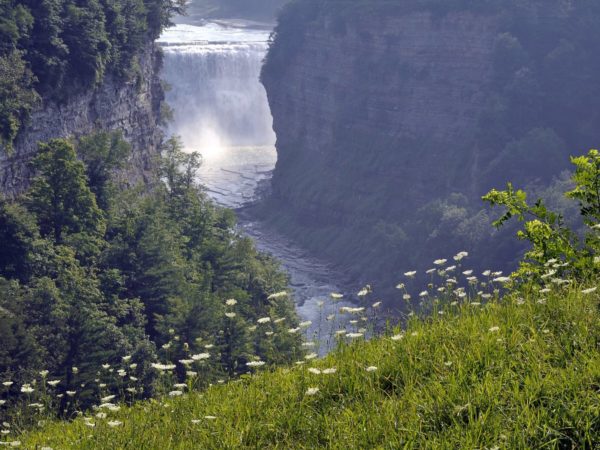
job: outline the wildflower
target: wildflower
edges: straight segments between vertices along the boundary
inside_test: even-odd
[[[308,369],[308,373],[309,372],[313,374],[317,375],[321,374],[321,370],[320,369],[311,367],[311,368]]]
[[[509,282],[511,280],[510,277],[504,277],[500,276],[493,279],[494,282],[505,283]]]
[[[430,274],[434,273],[437,270],[434,268],[430,268],[432,269],[428,269],[425,273],[429,275]]]
[[[331,314],[327,316],[326,319],[328,321],[334,320],[335,318],[335,314]]]
[[[107,414],[103,412],[100,412],[96,414],[95,417],[99,419],[105,419],[107,418]],[[86,418],[85,420],[91,420],[90,418]]]
[[[451,361],[446,361],[444,364],[448,367],[452,366],[453,362]]]
[[[519,305],[523,305],[525,303],[524,299],[519,297],[519,298],[516,299],[516,304]]]
[[[501,329],[497,326],[494,326],[490,328],[489,331],[490,332],[497,332]]]
[[[376,308],[375,309],[381,306],[382,302],[380,301],[376,302],[372,305],[372,308]]]
[[[482,275],[488,277],[491,275],[491,270],[487,270],[483,272]]]
[[[309,327],[312,323],[312,321],[308,320],[310,321],[304,321],[299,324],[299,325],[301,328],[305,328]]]
[[[539,292],[542,293],[547,293],[551,292],[551,289],[549,288],[543,288],[545,289],[540,289]]]
[[[271,336],[275,333],[271,331],[267,331],[266,333],[265,331],[265,335],[267,336]]]
[[[121,408],[121,407],[116,405],[110,404],[107,408],[112,412],[116,412],[120,410]]]
[[[246,363],[246,365],[249,367],[259,367],[265,365],[265,362],[263,361],[251,361]]]
[[[114,395],[111,395],[101,398],[101,402],[104,403],[110,402],[112,400],[117,396]]]
[[[227,299],[229,300],[225,300],[227,301],[225,302],[227,306],[235,306],[237,304],[237,300],[233,299]]]
[[[322,370],[322,374],[332,374],[336,373],[337,369],[335,368],[327,368]]]
[[[404,275],[405,276],[408,278],[414,278],[417,273],[417,271],[407,271],[409,272],[405,272]]]
[[[67,396],[71,397],[75,396],[76,392],[77,391],[66,391],[65,394],[66,392]]]
[[[248,327],[248,330],[252,332],[255,331],[256,331],[257,327],[257,325],[252,326]]]
[[[185,366],[187,366],[191,365],[194,361],[193,359],[181,359],[183,360],[179,360],[178,362]]]
[[[469,253],[465,251],[461,251],[456,255],[452,258],[456,261],[459,261],[468,256],[469,254]]]
[[[581,291],[584,294],[589,294],[595,292],[597,289],[597,287],[593,287],[591,288],[585,289]]]
[[[123,377],[125,377],[127,374],[125,370],[121,369],[120,368],[117,372],[118,376]]]
[[[201,421],[197,419],[192,419],[191,422],[193,424],[199,424]]]
[[[191,358],[195,361],[204,360],[210,358],[210,354],[208,353],[198,353],[200,354],[192,355]]]
[[[300,331],[300,330],[299,326],[298,328],[291,328],[287,330],[289,334],[294,334]]]
[[[203,348],[207,349],[210,349],[214,347],[214,344],[207,344],[203,346],[205,347]]]
[[[216,420],[217,418],[216,416],[208,415],[203,417],[206,419],[209,420]]]
[[[427,297],[429,295],[427,291],[423,291],[419,293],[419,297],[424,298],[422,297]]]
[[[174,390],[172,391],[171,391],[167,394],[171,397],[175,397],[183,395],[183,392],[180,390]]]
[[[370,366],[365,369],[368,372],[375,372],[378,368],[375,366]]]
[[[302,346],[307,347],[313,347],[315,346],[315,342],[311,341],[307,341],[307,342],[302,343]]]
[[[335,300],[339,300],[339,299],[343,298],[343,294],[339,293],[332,293],[331,292],[330,297]]]
[[[128,356],[123,356],[122,359],[123,362],[129,362],[127,361],[131,360],[132,356],[130,355],[126,355]]]
[[[131,363],[129,367],[134,370],[137,368],[137,364],[135,363]]]
[[[137,393],[137,389],[132,387],[128,387],[130,388],[126,388],[125,390],[130,393],[133,394]]]
[[[319,392],[319,388],[317,387],[310,387],[312,388],[308,388],[307,392],[306,390],[306,395],[311,396],[315,395]]]
[[[311,353],[307,355],[304,358],[307,360],[313,359],[317,357],[318,355],[315,353]]]
[[[274,320],[274,323],[277,324],[284,322],[287,319],[283,318],[279,318],[279,319]]]
[[[338,330],[334,333],[338,336],[345,335],[347,333],[346,330]]]
[[[22,393],[26,393],[28,394],[34,392],[34,389],[28,384],[26,384],[22,386],[20,390]]]
[[[197,376],[197,372],[195,371],[188,370],[187,372],[186,370],[186,376],[189,377],[193,377]]]
[[[6,402],[6,400],[0,400],[0,406],[4,405]]]
[[[473,274],[473,270],[466,270],[462,272],[463,275],[468,276],[469,276]]]
[[[363,333],[346,333],[347,337],[352,338],[358,338],[363,336]]]
[[[46,377],[49,373],[49,371],[47,370],[43,370],[39,372],[41,377],[43,378],[47,378]]]
[[[438,259],[434,261],[434,265],[439,266],[443,265],[448,261],[445,259]]]
[[[453,265],[448,267],[444,270],[447,272],[450,272],[455,270],[456,269],[456,265]]]
[[[10,387],[14,382],[10,381],[6,381],[1,384],[6,387]]]
[[[271,300],[276,299],[282,298],[287,296],[289,294],[285,291],[282,291],[275,293],[268,296],[267,299]]]
[[[95,423],[89,421],[85,421],[84,424],[86,426],[91,428],[95,427]]]
[[[366,296],[369,292],[369,290],[365,288],[362,288],[357,294],[357,296],[362,297]]]
[[[260,324],[262,324],[267,323],[271,321],[271,318],[269,317],[262,317],[264,318],[260,318],[256,321]]]
[[[109,427],[117,427],[122,425],[123,423],[123,422],[116,420],[112,421],[107,422],[107,423]]]
[[[396,334],[391,337],[391,340],[395,341],[399,341],[403,339],[404,337],[404,335],[402,334]]]
[[[403,297],[404,300],[407,301],[411,299],[411,295],[409,294],[404,294]]]
[[[225,313],[225,316],[229,318],[234,318],[236,315],[236,313],[232,312],[229,312]]]

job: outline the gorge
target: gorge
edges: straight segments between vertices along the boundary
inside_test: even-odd
[[[265,91],[259,80],[262,63],[268,49],[268,40],[271,30],[267,27],[249,28],[209,22],[202,25],[181,24],[167,30],[159,40],[164,52],[164,67],[162,75],[168,85],[166,101],[173,110],[173,117],[168,132],[180,136],[186,151],[198,151],[203,159],[197,177],[204,186],[208,195],[219,205],[238,210],[240,232],[253,238],[257,248],[276,257],[290,276],[298,312],[302,320],[312,322],[307,336],[322,335],[323,349],[332,345],[334,341],[325,342],[325,337],[330,335],[333,328],[341,325],[324,319],[346,303],[340,302],[334,305],[327,301],[331,292],[350,291],[349,287],[342,289],[342,278],[323,263],[311,257],[295,244],[272,230],[265,229],[261,222],[251,215],[245,213],[245,209],[257,201],[257,190],[269,183],[276,160],[275,137],[272,127],[272,118]]]

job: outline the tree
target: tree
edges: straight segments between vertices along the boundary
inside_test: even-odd
[[[73,145],[64,139],[55,139],[46,144],[39,144],[40,152],[33,162],[33,166],[37,172],[28,195],[29,199],[27,203],[29,208],[36,216],[42,237],[52,236],[55,242],[59,244],[63,242],[65,234],[76,234],[83,233],[92,237],[100,237],[104,234],[106,224],[102,211],[98,208],[95,197],[89,187],[83,163],[77,159]]]

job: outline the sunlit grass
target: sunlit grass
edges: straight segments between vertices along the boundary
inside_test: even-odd
[[[82,449],[95,448],[168,449],[281,448],[499,448],[592,448],[600,442],[600,318],[598,296],[593,287],[569,285],[544,292],[511,294],[500,300],[455,302],[424,319],[412,318],[404,329],[389,330],[386,336],[366,341],[361,337],[342,340],[339,349],[323,359],[307,358],[303,364],[271,371],[256,366],[254,374],[222,385],[215,385],[202,393],[192,393],[146,402],[97,417],[95,411],[71,423],[54,421],[18,438],[24,448]]]

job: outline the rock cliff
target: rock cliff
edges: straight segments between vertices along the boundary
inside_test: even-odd
[[[599,119],[585,91],[597,88],[599,83],[577,78],[564,69],[569,58],[584,58],[600,46],[573,30],[588,27],[586,16],[597,16],[599,10],[579,11],[570,0],[550,3],[507,1],[505,5],[462,2],[351,2],[295,2],[282,13],[262,75],[274,119],[278,157],[270,197],[261,208],[271,222],[313,251],[345,268],[356,280],[384,282],[389,288],[402,272],[429,265],[433,259],[447,257],[464,249],[471,251],[476,263],[494,268],[510,267],[518,252],[494,235],[480,198],[490,187],[502,187],[507,180],[545,185],[568,164],[568,155],[598,143],[600,132],[592,130],[591,121]],[[573,98],[581,99],[578,108],[573,109]],[[560,92],[568,89],[570,100]],[[578,65],[588,71],[587,63]]]
[[[28,162],[37,150],[37,143],[53,138],[85,135],[96,129],[121,130],[125,138],[132,146],[132,152],[126,172],[128,182],[146,181],[150,174],[154,157],[158,154],[162,133],[159,127],[161,107],[164,97],[163,89],[159,77],[159,71],[162,59],[160,50],[156,44],[150,42],[139,55],[139,73],[134,79],[127,81],[109,75],[94,89],[68,96],[66,101],[60,103],[45,102],[33,113],[28,125],[19,134],[15,143],[14,150],[10,155],[0,154],[0,191],[9,195],[18,193],[27,187],[29,175]]]

